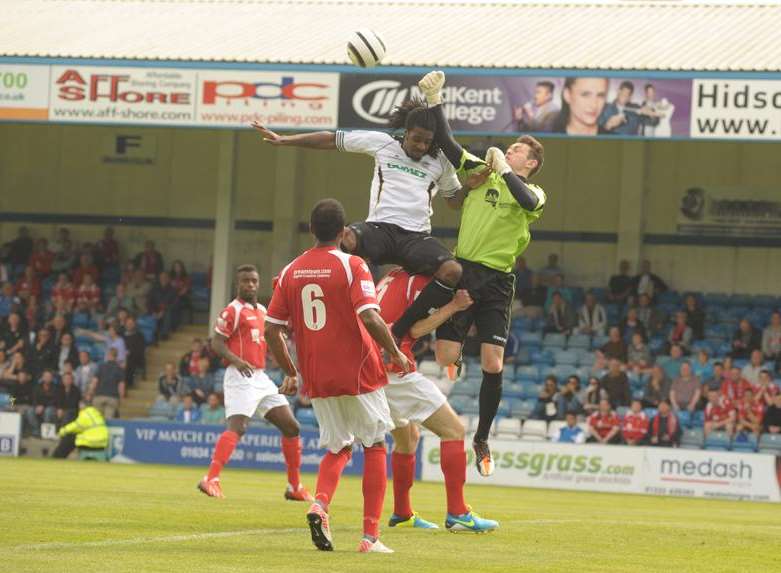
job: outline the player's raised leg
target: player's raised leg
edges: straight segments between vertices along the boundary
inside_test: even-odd
[[[302,484],[300,475],[302,447],[300,435],[300,427],[284,397],[280,395],[267,397],[260,405],[263,410],[267,402],[282,400],[284,404],[274,405],[267,410],[265,418],[279,429],[282,435],[281,444],[287,470],[288,484],[284,495],[285,499],[293,501],[313,501],[312,496]]]

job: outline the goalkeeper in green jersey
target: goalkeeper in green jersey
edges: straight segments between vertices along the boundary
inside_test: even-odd
[[[529,225],[541,216],[547,198],[541,187],[528,182],[542,167],[544,150],[540,142],[529,136],[522,136],[504,152],[495,147],[489,149],[484,160],[469,153],[454,140],[442,107],[441,91],[445,78],[443,72],[436,71],[427,74],[418,84],[437,120],[436,142],[464,182],[461,189],[447,197],[450,206],[462,211],[455,255],[463,270],[460,287],[467,289],[475,302],[470,308],[457,314],[437,331],[437,360],[442,366],[452,364],[459,359],[464,338],[471,325],[476,325],[481,345],[481,362],[483,377],[479,399],[479,424],[473,440],[477,466],[481,476],[493,473],[494,465],[487,439],[501,399],[504,352],[510,324],[510,309],[514,294],[514,277],[512,269],[516,259],[527,247],[530,241]]]

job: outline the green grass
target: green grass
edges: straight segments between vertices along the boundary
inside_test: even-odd
[[[383,541],[397,552],[393,555],[362,555],[354,553],[360,536],[362,502],[359,478],[343,478],[331,509],[336,552],[320,553],[311,546],[304,516],[306,505],[282,500],[284,475],[228,469],[222,475],[227,500],[208,499],[194,489],[203,469],[171,466],[105,464],[97,462],[8,459],[0,461],[0,474],[8,496],[0,506],[0,570],[4,572],[243,572],[330,572],[401,571],[419,573],[453,571],[475,572],[632,571],[750,571],[760,573],[781,570],[781,509],[780,505],[491,487],[467,487],[468,500],[481,515],[501,520],[501,530],[488,535],[452,534],[442,531],[383,529]],[[442,485],[417,483],[413,490],[413,504],[422,515],[442,524],[444,493]],[[392,492],[389,486],[384,517],[390,513]],[[305,475],[305,483],[313,487],[315,476]]]

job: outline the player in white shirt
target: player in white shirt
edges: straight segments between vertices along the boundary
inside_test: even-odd
[[[381,131],[328,131],[291,135],[279,135],[257,123],[252,124],[267,143],[279,146],[293,146],[368,154],[374,158],[375,165],[370,194],[369,214],[365,222],[349,225],[342,245],[343,249],[378,265],[391,264],[399,265],[411,274],[421,274],[435,277],[393,327],[393,334],[400,340],[413,324],[451,300],[462,273],[462,268],[449,249],[431,235],[432,201],[439,191],[450,196],[461,188],[452,165],[434,143],[436,121],[423,101],[407,100],[395,109],[389,121],[391,130],[405,129],[400,139]]]

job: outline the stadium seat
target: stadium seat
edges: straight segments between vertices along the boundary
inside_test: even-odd
[[[581,387],[585,387],[587,384],[589,378],[592,374],[591,367],[590,365],[588,366],[581,366],[577,369],[576,374],[580,378]]]
[[[704,438],[702,430],[698,429],[687,429],[683,431],[681,438],[681,447],[689,449],[702,449],[704,442]]]
[[[731,448],[733,451],[744,452],[756,452],[758,448],[758,440],[756,435],[752,433],[740,432],[733,439]]]
[[[530,382],[522,383],[522,398],[529,400],[536,400],[543,385]]]
[[[521,439],[527,441],[541,441],[546,439],[547,433],[547,423],[543,420],[533,420],[527,419],[524,423],[521,432]]]
[[[517,418],[512,418],[506,417],[500,419],[495,423],[494,434],[497,438],[504,438],[502,437],[517,439],[521,433],[521,420]]]
[[[566,426],[566,422],[558,420],[554,420],[549,423],[547,435],[550,440],[554,440],[557,438],[559,430],[563,427]]]
[[[595,350],[599,349],[607,343],[608,339],[607,335],[595,335],[592,339],[591,349]]]
[[[515,382],[504,386],[503,387],[502,394],[504,398],[511,399],[521,399],[525,396],[523,384]]]
[[[623,419],[624,416],[629,412],[629,408],[625,406],[620,406],[616,408],[616,413],[619,417]]]
[[[564,383],[569,376],[576,375],[577,370],[574,366],[570,365],[558,365],[552,368],[552,375],[556,376],[559,383],[560,384]]]
[[[468,399],[464,406],[463,411],[464,414],[472,416],[479,416],[479,405],[477,399]]]
[[[682,428],[688,428],[692,427],[692,417],[693,419],[692,413],[686,410],[680,410],[676,412],[679,422]]]
[[[542,346],[543,339],[541,333],[537,332],[522,332],[520,336],[520,344],[522,347],[533,348],[538,348]]]
[[[575,351],[571,350],[557,350],[553,352],[554,360],[556,365],[563,365],[576,366],[578,362],[579,357],[579,353]]]
[[[532,400],[524,400],[517,402],[513,403],[511,413],[513,417],[518,417],[524,419],[528,418],[532,413],[534,409],[535,402]]]
[[[520,347],[517,352],[515,356],[515,365],[529,365],[531,362],[531,354],[529,348]]]
[[[725,451],[729,449],[730,443],[730,437],[726,432],[718,431],[713,431],[705,439],[704,445],[706,450],[718,450]]]
[[[554,362],[553,355],[551,351],[546,349],[538,349],[531,352],[531,360],[533,364],[540,366],[552,366]]]
[[[557,333],[549,333],[544,336],[542,343],[544,348],[552,349],[557,348],[563,349],[566,345],[566,335]]]
[[[516,372],[516,379],[520,382],[531,382],[536,383],[540,376],[539,368],[533,365],[531,366],[527,366],[519,367]]]
[[[774,434],[766,433],[761,435],[759,442],[760,448],[765,451],[772,451],[777,455],[781,456],[781,434]]]
[[[581,368],[585,366],[590,368],[593,364],[595,360],[595,352],[585,352],[580,354],[578,364]]]
[[[567,344],[567,347],[570,349],[582,348],[583,349],[591,349],[591,336],[583,334],[574,334],[569,337]]]

